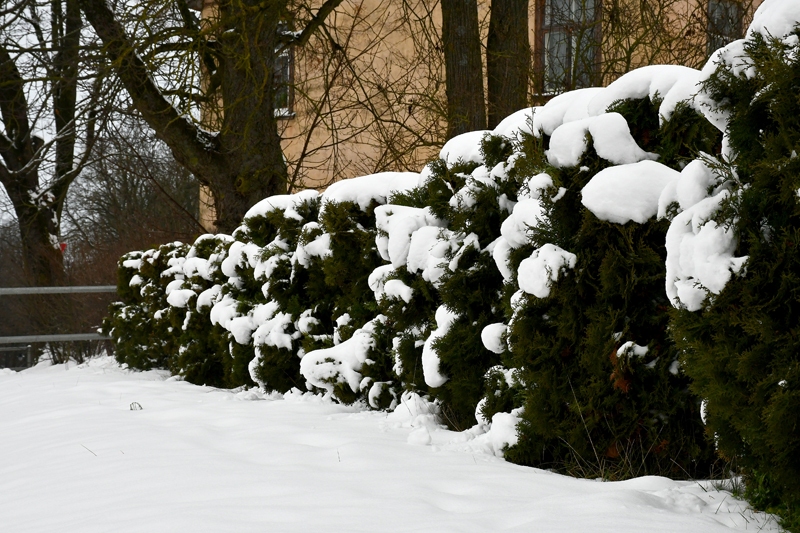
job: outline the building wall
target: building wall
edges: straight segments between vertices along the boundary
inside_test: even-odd
[[[439,44],[441,14],[437,0],[346,0],[326,19],[331,34],[318,33],[304,48],[293,50],[293,111],[279,122],[290,176],[290,189],[323,188],[335,181],[386,170],[418,170],[436,154],[446,138],[443,56]],[[562,90],[584,85],[605,85],[632,69],[649,64],[670,63],[699,67],[707,60],[708,1],[726,2],[722,0],[550,0],[575,9],[595,1],[594,18],[569,31],[593,31],[598,40],[590,75],[575,79]],[[532,103],[541,103],[553,95],[544,90],[545,63],[542,59],[546,32],[545,0],[530,0],[529,17],[530,46],[534,49],[529,97]],[[210,229],[214,218],[207,191],[201,193],[201,219]],[[490,0],[478,0],[484,46],[488,27]],[[740,3],[744,27],[761,0],[746,0]],[[205,0],[202,14],[205,19],[214,17],[214,0]],[[644,13],[642,5],[653,7]]]

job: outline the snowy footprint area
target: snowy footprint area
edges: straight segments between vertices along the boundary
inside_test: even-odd
[[[335,404],[309,395],[269,396],[250,391],[226,391],[175,381],[162,371],[134,372],[121,368],[107,356],[81,365],[41,365],[19,373],[0,370],[0,530],[11,532],[312,532],[499,532],[669,532],[780,531],[775,520],[705,482],[673,481],[655,476],[616,483],[574,479],[549,472],[510,464],[490,454],[478,438],[434,428],[411,427],[412,421]],[[134,401],[143,409],[130,410]]]

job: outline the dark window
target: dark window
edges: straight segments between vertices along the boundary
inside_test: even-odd
[[[541,23],[540,28],[539,53],[542,77],[542,93],[553,94],[577,88],[594,85],[597,71],[596,64],[599,42],[598,5],[600,0],[544,0],[539,12]]]
[[[742,36],[742,7],[740,2],[732,0],[709,0],[708,7],[708,50],[709,55],[719,48]]]
[[[281,118],[289,118],[294,117],[294,111],[293,107],[294,101],[294,59],[293,46],[284,44],[276,50],[274,81],[275,90],[274,101],[274,112],[276,117]],[[292,32],[289,26],[284,23],[279,23],[278,32],[281,36],[290,36]]]
[[[275,115],[278,117],[293,117],[293,55],[291,47],[287,47],[280,53],[276,56],[275,81]]]

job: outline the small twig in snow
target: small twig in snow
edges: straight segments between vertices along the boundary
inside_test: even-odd
[[[727,494],[720,503],[715,512],[716,515],[721,507],[722,503],[724,503],[724,502],[727,497]]]
[[[84,448],[95,456],[97,457],[97,454],[84,445],[82,444],[81,443],[82,448],[83,446]]]

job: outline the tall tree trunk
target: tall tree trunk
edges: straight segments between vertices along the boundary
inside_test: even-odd
[[[21,236],[26,275],[32,285],[37,286],[47,286],[62,285],[66,279],[63,264],[63,255],[58,240],[58,228],[55,223],[57,215],[56,210],[51,206],[35,206],[29,204],[15,210],[17,214]]]
[[[446,91],[448,110],[448,138],[470,131],[486,129],[486,119],[481,54],[481,44],[478,23],[477,0],[442,0],[442,37],[445,60],[446,82]]]
[[[11,201],[17,216],[23,252],[24,268],[33,285],[50,285],[61,280],[63,272],[63,258],[57,241],[58,221],[53,194],[43,194],[39,184],[39,169],[42,159],[40,152],[43,143],[42,139],[33,135],[28,118],[28,107],[25,91],[25,83],[8,51],[0,43],[0,110],[6,134],[0,137],[0,152],[4,165],[0,165],[0,179]]]
[[[212,186],[217,214],[217,228],[225,232],[232,232],[241,222],[247,210],[261,199],[272,195],[285,193],[287,189],[287,170],[282,151],[275,112],[275,71],[277,51],[279,47],[279,25],[286,6],[284,1],[233,0],[221,3],[221,27],[224,31],[220,36],[220,73],[223,108],[220,138],[222,152],[230,169],[226,177]],[[249,15],[258,9],[258,16]]]
[[[530,60],[530,47],[528,33],[528,0],[492,0],[487,45],[488,109],[488,127],[493,128],[504,118],[514,112],[526,107]]]
[[[80,9],[77,0],[65,0],[63,12],[61,2],[53,2],[52,6],[55,16],[52,30],[54,47],[57,51],[53,63],[53,69],[56,77],[53,81],[53,99],[54,121],[58,139],[55,146],[55,179],[51,190],[59,228],[62,209],[68,189],[74,179],[76,132],[76,120],[78,72],[80,56],[82,22]],[[90,139],[83,140],[90,144]]]
[[[232,233],[252,205],[265,197],[287,192],[287,171],[280,144],[280,138],[274,112],[276,56],[280,47],[305,44],[312,33],[318,30],[324,20],[343,0],[326,0],[301,33],[294,35],[282,35],[278,24],[290,18],[290,3],[286,0],[219,0],[219,31],[216,36],[216,56],[219,60],[222,118],[219,134],[205,131],[179,114],[152,79],[147,65],[135,52],[135,45],[104,0],[79,0],[84,15],[105,44],[107,54],[137,109],[159,138],[168,145],[176,160],[212,192],[217,217],[216,226],[219,231]],[[206,39],[199,32],[195,38]]]

